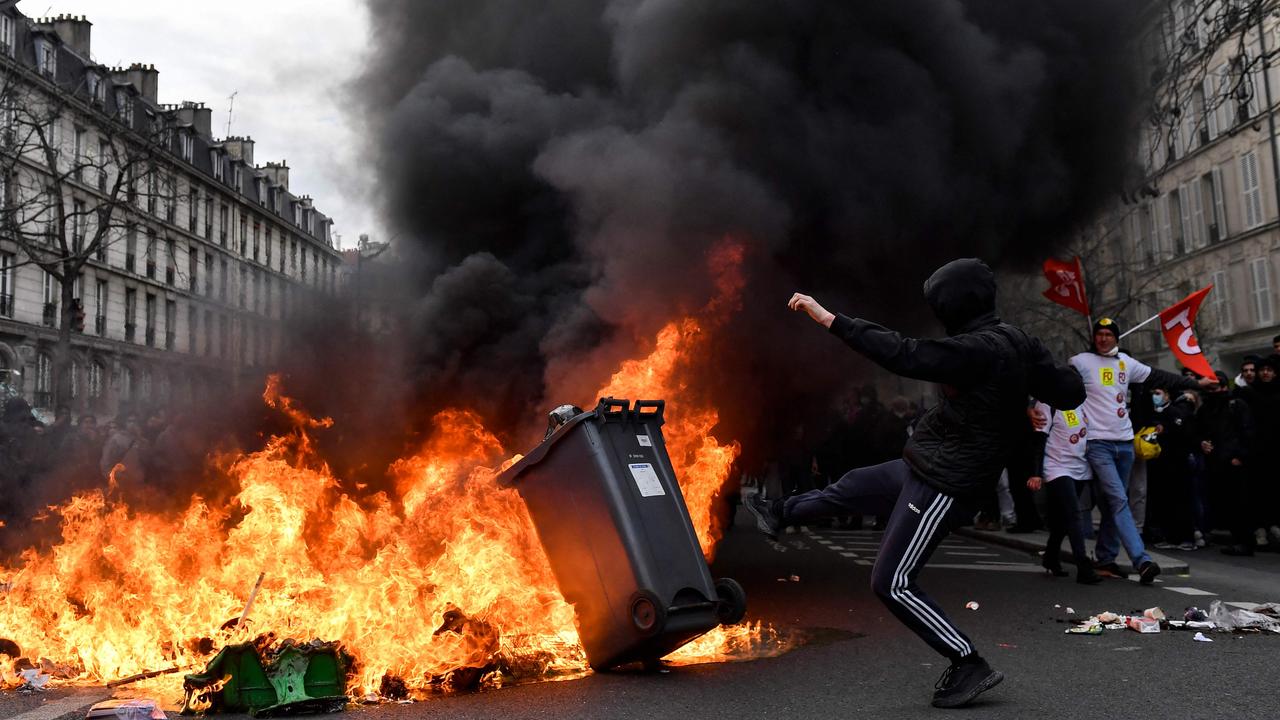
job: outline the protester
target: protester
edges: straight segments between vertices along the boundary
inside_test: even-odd
[[[1157,387],[1152,390],[1151,394],[1156,413],[1154,420],[1161,452],[1157,458],[1148,461],[1148,489],[1152,511],[1147,523],[1149,536],[1157,539],[1153,546],[1160,549],[1194,550],[1192,494],[1193,453],[1199,454],[1198,435],[1194,424],[1199,398],[1195,391],[1186,391],[1174,398],[1166,389]]]
[[[996,284],[993,272],[979,260],[963,258],[944,265],[924,284],[924,296],[950,336],[940,340],[912,340],[874,323],[829,312],[810,296],[796,293],[788,303],[793,311],[803,311],[854,349],[893,373],[945,386],[938,403],[921,418],[900,459],[853,470],[828,487],[770,503],[754,497],[747,503],[763,532],[774,537],[785,527],[825,517],[887,511],[889,519],[872,573],[872,589],[904,624],[951,662],[935,687],[934,706],[961,707],[1004,679],[980,655],[973,644],[921,590],[915,578],[949,530],[973,517],[974,500],[992,492],[997,479],[1025,436],[1025,400],[1030,393],[1060,407],[1076,407],[1085,398],[1079,376],[1068,368],[1058,367],[1038,340],[999,320],[995,313]]]
[[[1280,482],[1276,476],[1280,461],[1280,382],[1277,377],[1280,372],[1280,355],[1273,354],[1263,359],[1258,369],[1257,381],[1251,388],[1252,406],[1257,438],[1252,455],[1255,460],[1248,471],[1250,487],[1246,501],[1255,514],[1251,523],[1254,531],[1256,547],[1280,551]]]
[[[1046,426],[1036,432],[1037,442],[1033,445],[1032,474],[1025,482],[1027,489],[1034,492],[1044,486],[1048,493],[1048,513],[1049,537],[1045,547],[1042,565],[1053,576],[1064,577],[1068,574],[1061,566],[1060,554],[1062,539],[1068,538],[1077,570],[1077,583],[1096,584],[1103,580],[1093,568],[1085,545],[1083,522],[1078,503],[1079,493],[1092,477],[1085,453],[1087,437],[1087,418],[1082,409],[1056,410],[1041,402],[1036,402],[1036,411],[1047,419]]]
[[[1243,388],[1248,386],[1255,382],[1257,365],[1261,359],[1258,355],[1246,355],[1241,364],[1239,373],[1234,380],[1234,385],[1238,388]]]
[[[1194,389],[1217,382],[1207,378],[1197,381],[1147,366],[1119,350],[1119,325],[1111,318],[1101,318],[1093,325],[1093,342],[1090,350],[1073,356],[1069,362],[1082,375],[1087,395],[1083,406],[1091,424],[1086,452],[1094,477],[1095,500],[1103,509],[1095,550],[1097,571],[1111,577],[1128,577],[1115,561],[1122,543],[1143,584],[1151,584],[1161,571],[1147,552],[1130,511],[1128,496],[1129,477],[1134,458],[1133,431],[1126,405],[1129,384],[1149,381],[1171,390]]]
[[[1232,544],[1222,550],[1225,555],[1253,555],[1255,543],[1252,521],[1253,512],[1249,498],[1250,449],[1254,439],[1254,426],[1250,405],[1239,396],[1239,391],[1227,392],[1224,373],[1218,372],[1220,385],[1205,394],[1198,425],[1201,451],[1205,458],[1209,486],[1221,491],[1212,496],[1214,512],[1208,514],[1210,521],[1202,521],[1198,531],[1203,532],[1212,526],[1210,520],[1218,520],[1218,525],[1224,525],[1231,530]]]
[[[99,466],[99,471],[104,479],[110,478],[114,469],[116,482],[122,485],[141,486],[145,484],[146,472],[147,441],[143,435],[142,428],[136,415],[128,415],[119,423],[119,427],[108,439],[103,449]]]

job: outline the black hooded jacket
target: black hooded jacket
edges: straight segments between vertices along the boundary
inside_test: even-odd
[[[904,459],[924,482],[945,494],[972,498],[992,490],[1001,472],[1010,461],[1016,461],[1028,437],[1027,400],[1031,395],[1058,409],[1075,409],[1086,399],[1083,383],[1074,368],[1056,365],[1039,340],[1002,321],[995,314],[996,283],[992,271],[978,259],[959,259],[942,266],[924,285],[925,298],[949,334],[945,339],[912,339],[869,321],[837,315],[830,329],[848,345],[891,372],[907,377],[943,384],[941,401],[922,417],[903,452]]]

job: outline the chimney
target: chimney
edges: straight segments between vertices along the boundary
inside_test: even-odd
[[[60,15],[46,20],[52,27],[64,44],[85,60],[90,59],[90,41],[92,24],[85,16]]]
[[[191,101],[185,101],[176,108],[179,123],[191,125],[196,134],[206,138],[211,138],[211,109],[206,107],[203,103]]]
[[[127,70],[123,71],[124,79],[135,87],[143,98],[153,104],[158,104],[158,72],[153,65],[145,65],[138,63],[134,63]]]
[[[222,142],[227,152],[232,159],[241,161],[248,166],[253,166],[253,155],[254,141],[249,137],[228,137]]]
[[[289,177],[289,168],[286,161],[277,162],[267,162],[264,167],[258,169],[269,178],[271,183],[288,191]]]

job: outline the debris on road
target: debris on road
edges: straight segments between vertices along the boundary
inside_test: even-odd
[[[969,601],[965,606],[965,608],[974,611],[978,610],[980,606],[977,602],[973,601]]]
[[[1160,624],[1158,620],[1147,617],[1129,617],[1126,623],[1129,629],[1145,634],[1156,633],[1160,633]]]
[[[1268,611],[1274,603],[1256,606],[1254,611],[1235,608],[1229,608],[1220,601],[1214,600],[1208,613],[1208,618],[1224,631],[1243,630],[1254,630],[1280,633],[1280,618],[1257,610]]]
[[[1201,642],[1213,642],[1213,640],[1204,635],[1203,632],[1198,632],[1193,636],[1193,640]]]
[[[789,578],[791,582],[799,582],[800,580],[800,576],[792,574]]]
[[[149,698],[134,698],[132,699],[115,699],[99,702],[91,706],[86,715],[86,719],[103,718],[110,718],[114,720],[165,720],[166,716],[165,712],[161,709],[157,700]]]
[[[1140,633],[1157,633],[1163,630],[1195,630],[1199,636],[1211,641],[1200,631],[1211,631],[1245,633],[1271,632],[1280,634],[1280,603],[1267,603],[1254,606],[1252,610],[1229,607],[1220,601],[1214,600],[1208,612],[1196,607],[1188,607],[1180,620],[1169,619],[1165,611],[1159,607],[1146,608],[1141,614],[1121,615],[1111,611],[1105,611],[1086,618],[1067,630],[1068,634],[1100,634],[1105,630],[1130,629]]]
[[[1075,614],[1075,612],[1074,608],[1068,607],[1064,611],[1068,614]]]

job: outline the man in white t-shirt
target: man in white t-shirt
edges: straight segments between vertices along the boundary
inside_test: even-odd
[[[1216,385],[1216,378],[1191,379],[1146,365],[1118,350],[1119,326],[1113,319],[1103,317],[1093,324],[1093,350],[1072,356],[1069,362],[1082,376],[1087,391],[1083,408],[1089,422],[1089,435],[1086,454],[1094,475],[1095,497],[1102,509],[1102,517],[1095,547],[1096,568],[1100,574],[1118,577],[1128,577],[1115,562],[1120,545],[1124,546],[1143,584],[1150,584],[1161,571],[1148,555],[1130,510],[1127,493],[1130,472],[1134,461],[1133,430],[1127,407],[1129,383],[1146,383],[1172,392]]]

